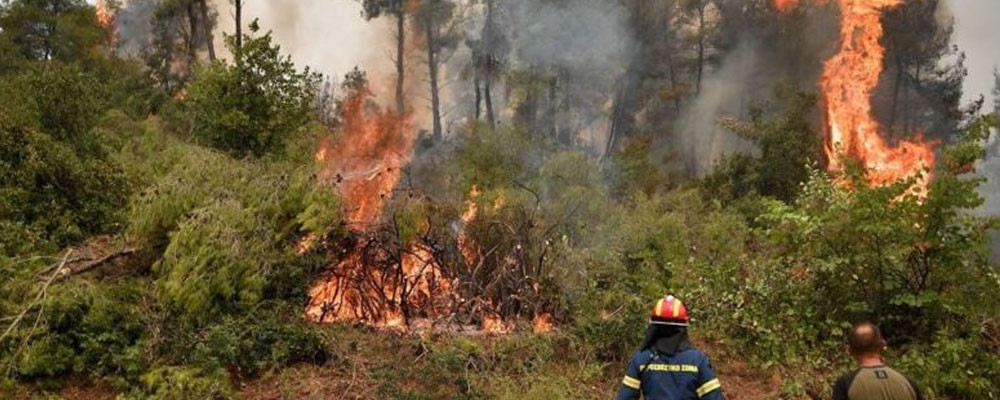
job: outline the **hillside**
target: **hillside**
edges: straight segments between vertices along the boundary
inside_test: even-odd
[[[888,0],[848,8],[850,2],[694,0],[656,2],[605,0],[362,1],[362,21],[387,32],[365,43],[386,48],[389,58],[331,78],[299,65],[260,21],[240,19],[259,10],[248,4],[190,0],[102,1],[14,0],[0,4],[0,399],[526,399],[613,398],[657,308],[654,304],[669,295],[682,299],[693,345],[708,354],[727,399],[829,399],[833,380],[855,363],[845,350],[845,334],[853,324],[868,320],[883,328],[888,363],[914,379],[929,399],[995,399],[1000,391],[1000,268],[996,255],[996,133],[997,111],[960,102],[965,69],[951,40],[955,21],[943,21],[944,3]]]

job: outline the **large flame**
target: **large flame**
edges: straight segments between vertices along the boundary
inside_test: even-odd
[[[108,8],[104,0],[97,0],[96,5],[96,15],[99,26],[109,33],[109,48],[113,50],[117,47],[118,38],[116,29],[115,28],[115,17],[113,11]]]
[[[841,23],[839,52],[826,62],[820,86],[825,108],[826,132],[827,136],[825,148],[831,172],[842,170],[841,155],[857,160],[866,168],[869,181],[874,184],[886,184],[917,175],[935,165],[934,143],[924,141],[918,132],[915,140],[903,140],[895,147],[890,146],[880,135],[881,127],[872,114],[871,96],[877,86],[884,67],[885,50],[880,42],[884,33],[881,17],[884,9],[901,5],[905,0],[837,0],[841,14]],[[786,13],[803,0],[774,0],[777,8]],[[919,178],[918,191],[925,193],[930,176],[925,174]],[[827,0],[814,0],[823,4]]]
[[[406,118],[381,109],[370,99],[371,94],[367,87],[349,94],[341,104],[342,128],[335,144],[326,141],[322,142],[316,156],[316,161],[323,165],[321,176],[334,181],[347,208],[346,220],[352,227],[364,229],[366,224],[376,223],[380,220],[382,208],[394,189],[404,166],[408,163],[412,155],[415,136],[406,122]]]
[[[405,312],[410,309],[433,308],[431,302],[438,292],[449,292],[451,283],[440,275],[440,269],[428,248],[417,243],[395,255],[389,249],[375,248],[382,245],[373,236],[367,235],[345,254],[342,260],[316,281],[309,291],[310,301],[306,309],[306,316],[316,322],[350,321],[380,326],[402,326],[407,322]],[[371,92],[365,87],[350,93],[340,104],[341,130],[336,142],[322,141],[314,158],[321,167],[320,178],[333,183],[339,192],[345,207],[345,219],[351,228],[365,233],[382,222],[382,209],[395,188],[403,167],[411,158],[415,138],[404,117],[383,109],[371,100]]]
[[[110,29],[113,25],[114,21],[114,17],[107,7],[104,0],[98,0],[96,3],[96,10],[97,20],[100,26],[106,29]]]

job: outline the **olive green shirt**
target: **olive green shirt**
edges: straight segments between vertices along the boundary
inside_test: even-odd
[[[910,379],[898,372],[886,366],[877,367],[862,367],[844,375],[838,379],[834,386],[834,400],[925,400],[917,387]]]

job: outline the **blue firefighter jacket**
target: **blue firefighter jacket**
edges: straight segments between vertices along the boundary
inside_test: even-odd
[[[631,400],[638,399],[641,393],[646,400],[693,400],[697,399],[716,400],[723,400],[721,385],[705,354],[695,349],[687,349],[671,356],[657,354],[653,349],[646,349],[637,353],[630,362],[616,400]]]

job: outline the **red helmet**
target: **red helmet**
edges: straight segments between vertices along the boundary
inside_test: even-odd
[[[649,323],[654,324],[682,326],[688,326],[688,316],[686,308],[681,301],[670,295],[668,295],[654,303]]]

